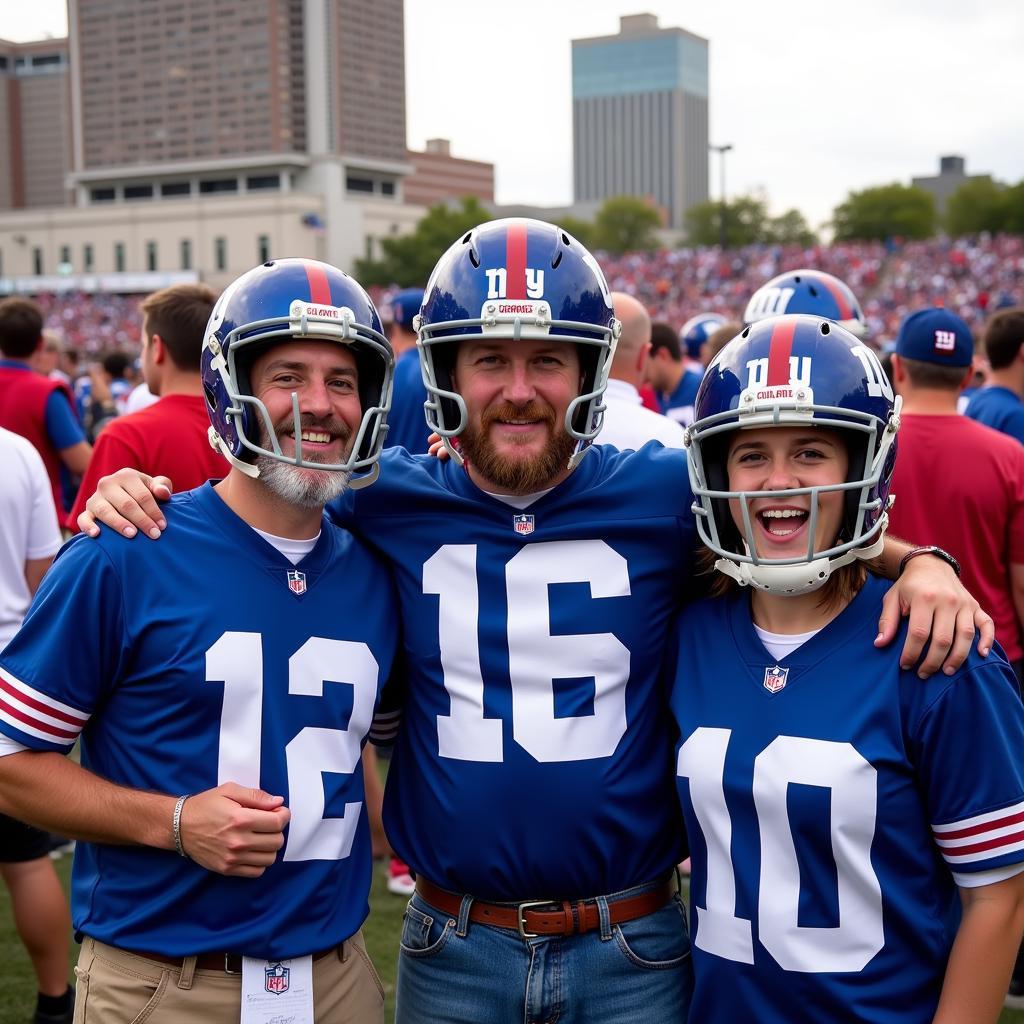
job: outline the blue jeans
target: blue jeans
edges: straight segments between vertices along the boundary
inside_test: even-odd
[[[464,898],[458,920],[429,905],[417,892],[406,910],[400,949],[396,1001],[396,1024],[634,1024],[684,1024],[694,984],[685,909],[678,895],[653,914],[618,925],[608,925],[606,898],[600,898],[602,928],[584,935],[524,938],[511,930],[468,921],[472,898]],[[634,895],[653,886],[640,886],[615,896]]]

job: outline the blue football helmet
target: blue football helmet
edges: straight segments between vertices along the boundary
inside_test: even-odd
[[[456,461],[463,462],[456,444],[451,443],[468,425],[465,402],[452,386],[452,368],[458,343],[468,338],[541,340],[554,339],[577,343],[582,371],[580,394],[568,405],[564,428],[579,442],[568,466],[573,469],[599,432],[605,407],[602,402],[619,329],[605,277],[590,251],[561,228],[538,220],[509,218],[483,223],[456,241],[439,260],[427,284],[422,309],[416,324],[424,383],[429,396],[424,408],[429,427],[440,435]]]
[[[247,272],[230,284],[217,301],[206,329],[202,350],[201,371],[204,394],[211,421],[210,442],[234,466],[251,477],[259,476],[253,460],[258,453],[293,465],[358,474],[349,485],[357,488],[373,482],[379,473],[377,464],[386,431],[386,417],[391,401],[394,359],[375,307],[359,283],[335,267],[310,259],[292,258],[270,261]],[[249,371],[255,357],[276,342],[303,339],[325,339],[349,347],[356,359],[362,418],[349,456],[344,463],[330,464],[306,461],[302,456],[301,423],[297,395],[292,396],[296,449],[294,457],[283,455],[266,406],[252,394]],[[259,424],[265,427],[273,448],[259,445]]]
[[[879,555],[888,517],[889,489],[894,466],[901,399],[895,396],[875,353],[846,330],[817,316],[787,315],[749,325],[718,354],[707,370],[695,402],[695,422],[687,429],[690,480],[697,500],[693,507],[700,538],[718,557],[715,568],[742,583],[775,593],[798,594],[818,589],[838,566]],[[849,466],[846,483],[775,491],[735,491],[728,488],[727,455],[732,433],[745,428],[808,425],[839,430],[849,450]],[[757,556],[749,502],[762,497],[783,498],[810,494],[808,549],[803,557],[768,559]],[[822,551],[814,549],[819,492],[845,492],[843,521],[836,542]],[[739,500],[744,528],[738,531],[730,513],[729,500]]]
[[[749,300],[744,316],[744,323],[748,325],[767,318],[787,314],[807,314],[828,319],[838,324],[861,340],[867,336],[867,323],[860,304],[849,287],[839,279],[822,271],[803,269],[777,275],[757,290]]]
[[[727,319],[719,314],[707,312],[698,314],[688,320],[683,326],[680,333],[681,346],[685,347],[687,356],[694,360],[699,360],[701,347],[713,333],[727,323]]]

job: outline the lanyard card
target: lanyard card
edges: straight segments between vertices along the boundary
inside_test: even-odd
[[[241,1024],[305,1024],[314,1024],[312,966],[312,956],[276,961],[244,957],[242,977]]]

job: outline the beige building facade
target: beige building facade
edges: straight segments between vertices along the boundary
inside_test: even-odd
[[[412,229],[424,208],[404,200],[403,181],[410,172],[405,139],[404,21],[402,0],[153,0],[68,0],[69,38],[45,43],[0,44],[0,148],[0,210],[0,290],[28,290],[28,278],[65,280],[80,275],[120,275],[180,272],[196,273],[216,287],[268,256],[310,255],[350,270],[356,257],[379,254],[380,239]],[[56,66],[25,64],[24,56],[33,48],[61,53]]]

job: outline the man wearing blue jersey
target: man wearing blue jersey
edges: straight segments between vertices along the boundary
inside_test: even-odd
[[[331,504],[338,519],[357,528],[392,563],[399,591],[409,694],[388,780],[384,819],[395,851],[416,871],[418,890],[405,914],[396,1012],[402,1024],[561,1020],[594,1023],[683,1020],[691,984],[684,914],[668,878],[683,853],[682,828],[673,790],[672,737],[659,671],[674,611],[687,594],[695,533],[684,454],[654,444],[629,455],[594,445],[618,325],[603,275],[589,252],[559,228],[533,221],[504,219],[469,231],[441,258],[427,286],[418,329],[431,428],[443,435],[454,457],[448,463],[385,451],[380,481],[371,489]],[[137,527],[157,531],[160,512],[136,474],[123,472],[106,481],[87,507],[121,530],[131,525],[110,506],[138,493]],[[932,558],[911,562],[926,592],[942,592],[936,634],[948,641],[954,634],[952,572]],[[903,654],[916,664],[935,608],[915,600],[912,618],[919,636]],[[889,601],[883,634],[893,634],[906,593]],[[922,667],[933,672],[947,656],[948,642],[931,651]],[[959,637],[951,661],[962,661],[970,644]],[[961,625],[967,626],[977,604],[967,600]]]
[[[380,1019],[383,994],[360,937],[372,871],[359,756],[395,646],[392,585],[379,560],[323,518],[324,502],[374,478],[391,384],[391,352],[372,304],[361,287],[341,272],[311,260],[283,260],[257,267],[228,287],[214,309],[203,346],[202,373],[213,442],[232,465],[226,479],[177,496],[167,507],[167,540],[129,553],[125,539],[106,531],[96,544],[73,540],[56,559],[20,632],[0,656],[0,802],[4,811],[80,839],[73,872],[74,925],[85,937],[78,968],[78,1021],[99,1024],[126,1020],[237,1022],[242,1007],[262,1020],[278,1008],[289,1019],[360,1024]],[[64,757],[81,737],[81,766]]]

